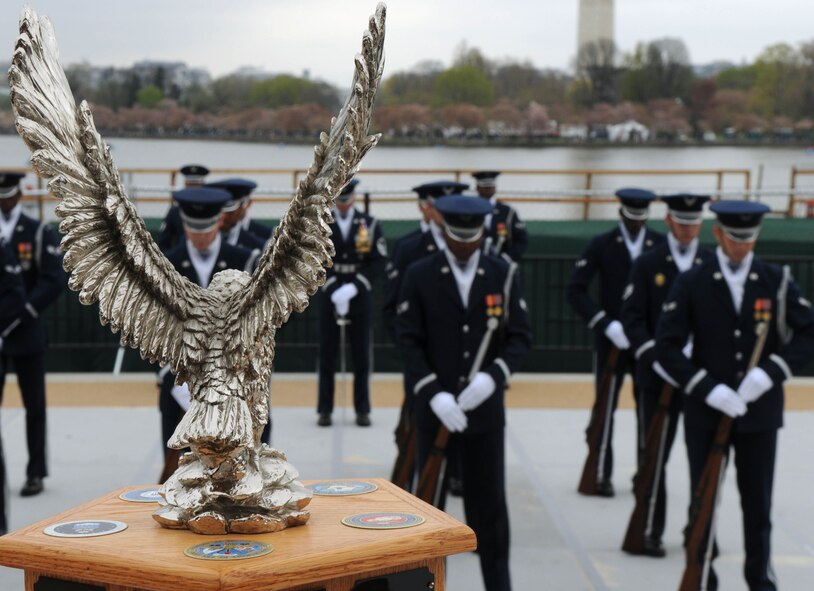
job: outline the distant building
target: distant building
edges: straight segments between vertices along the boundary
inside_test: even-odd
[[[627,120],[626,122],[607,126],[608,140],[615,142],[646,142],[650,136],[650,132],[648,128],[642,124],[634,120]]]
[[[585,43],[597,42],[604,39],[614,41],[614,9],[613,0],[579,0],[577,55]]]

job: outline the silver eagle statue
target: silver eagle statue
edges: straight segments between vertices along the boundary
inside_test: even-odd
[[[50,179],[49,190],[60,199],[57,208],[65,270],[70,272],[69,288],[78,292],[81,304],[98,303],[101,323],[120,335],[121,345],[139,349],[143,359],[169,365],[180,383],[188,383],[192,403],[167,445],[176,449],[190,448],[160,491],[161,501],[153,516],[161,526],[208,534],[272,532],[308,522],[311,493],[297,480],[298,474],[284,454],[261,443],[260,434],[268,419],[270,371],[275,350],[275,333],[294,311],[302,312],[324,280],[334,254],[329,229],[335,196],[356,172],[364,155],[375,146],[380,136],[368,134],[376,90],[382,76],[386,7],[379,4],[363,36],[361,53],[355,56],[355,70],[350,95],[327,133],[322,133],[312,162],[253,275],[231,269],[217,273],[206,290],[179,275],[158,248],[125,191],[108,148],[96,130],[90,108],[85,100],[77,107],[60,62],[51,21],[25,9],[9,73],[10,94],[18,132],[32,152],[32,165],[39,175]]]

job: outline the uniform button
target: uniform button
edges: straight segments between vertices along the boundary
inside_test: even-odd
[[[470,357],[470,353],[467,351],[466,350],[463,354],[463,357],[464,359],[468,359]]]
[[[738,373],[737,371],[736,377],[739,381],[740,380],[744,377],[744,372],[740,371]]]
[[[741,336],[741,331],[739,329],[735,329],[734,334],[735,337],[738,338]]]
[[[464,383],[467,381],[465,376],[459,376],[459,382]]]
[[[744,355],[740,352],[737,352],[735,356],[735,359],[739,361],[742,360],[743,356]]]
[[[468,333],[469,331],[469,326],[466,324],[462,326],[462,330],[464,333]]]

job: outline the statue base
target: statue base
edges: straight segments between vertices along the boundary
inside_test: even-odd
[[[266,591],[371,591],[384,588],[396,591],[419,589],[444,590],[444,556],[475,550],[475,535],[467,526],[382,479],[362,479],[379,487],[372,493],[354,496],[314,496],[309,506],[311,518],[307,525],[269,534],[251,535],[248,539],[235,533],[215,537],[197,535],[187,530],[167,530],[153,520],[154,503],[133,503],[121,500],[119,494],[144,487],[126,487],[0,538],[0,565],[25,569],[25,591],[243,591],[259,589]],[[272,552],[255,558],[236,560],[197,560],[184,554],[189,547],[218,540],[241,540],[270,544]],[[43,534],[44,527],[66,521],[103,519],[124,522],[128,528],[112,535],[82,538],[58,538]],[[358,529],[342,524],[343,517],[370,512],[399,512],[415,514],[426,519],[421,525],[403,529]]]

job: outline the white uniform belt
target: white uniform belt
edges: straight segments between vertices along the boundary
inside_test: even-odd
[[[356,264],[334,264],[333,267],[334,272],[338,274],[354,274],[358,272],[360,265]]]

